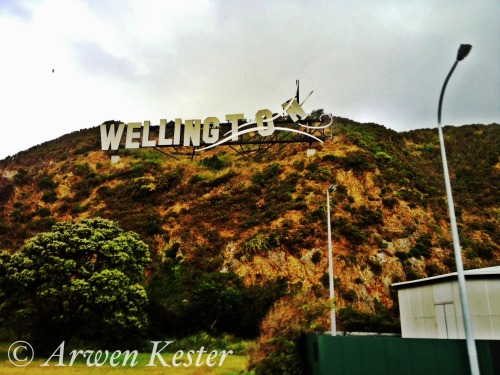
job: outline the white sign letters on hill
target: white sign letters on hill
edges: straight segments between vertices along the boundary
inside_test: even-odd
[[[150,121],[123,123],[104,123],[100,125],[101,143],[102,150],[118,150],[123,136],[125,134],[124,149],[135,149],[143,147],[182,146],[187,147],[191,146],[198,147],[197,152],[230,142],[238,142],[243,135],[256,132],[261,138],[273,135],[277,131],[286,131],[300,134],[311,140],[322,142],[320,139],[307,132],[294,128],[276,126],[275,122],[281,115],[274,115],[269,109],[262,109],[255,114],[255,121],[243,122],[245,114],[229,114],[225,116],[226,124],[224,124],[227,131],[221,135],[222,126],[218,117],[208,117],[203,121],[199,119],[183,120],[178,118],[168,123],[166,119],[161,119],[158,129],[158,134],[152,136]],[[323,129],[331,125],[332,120],[326,125],[315,127],[305,125],[298,122],[308,116],[295,97],[282,104],[283,109],[292,121],[303,128],[314,129]]]

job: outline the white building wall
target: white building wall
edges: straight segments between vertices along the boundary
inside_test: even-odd
[[[398,289],[402,333],[402,337],[423,338],[465,338],[465,333],[457,281],[447,281],[408,288]],[[475,339],[490,339],[500,340],[500,279],[473,279],[466,282],[469,305]]]

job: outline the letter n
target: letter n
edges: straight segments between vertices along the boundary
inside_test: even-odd
[[[201,127],[201,120],[197,119],[195,120],[186,120],[185,122],[184,133],[184,146],[189,147],[189,146],[191,142],[193,146],[198,146],[200,145]]]

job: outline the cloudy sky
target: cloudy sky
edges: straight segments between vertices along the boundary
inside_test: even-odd
[[[301,97],[315,91],[303,106],[307,113],[320,107],[329,113],[362,122],[374,122],[399,131],[436,126],[439,94],[444,80],[454,62],[459,44],[466,43],[474,45],[471,53],[458,67],[448,85],[443,107],[443,124],[500,123],[500,0],[422,0],[392,1],[218,0],[155,1],[151,0],[0,0],[0,115],[0,159],[75,130],[92,127],[112,119],[130,122],[149,120],[156,125],[160,119],[218,117],[222,120],[229,113],[244,113],[246,118],[253,118],[259,109],[281,110],[280,104],[294,95],[296,79],[300,80]]]

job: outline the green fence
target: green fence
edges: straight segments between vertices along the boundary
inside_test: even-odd
[[[470,375],[468,357],[465,340],[425,339],[414,339],[394,337],[374,336],[340,336],[314,335],[306,335],[304,342],[304,353],[310,375],[317,375],[402,375],[430,375],[434,374],[445,375]],[[486,340],[476,340],[481,375],[500,375],[500,341]]]

